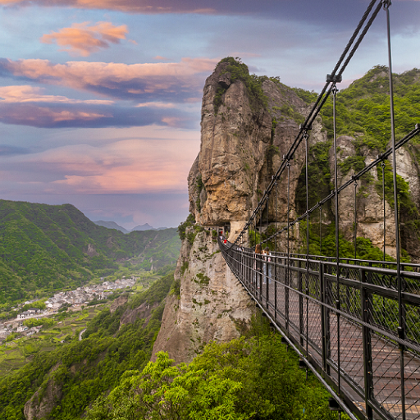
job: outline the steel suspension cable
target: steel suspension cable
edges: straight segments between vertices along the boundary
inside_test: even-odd
[[[307,117],[298,134],[288,152],[285,156],[289,159],[293,158],[295,152],[302,140],[304,131],[310,129],[314,120],[317,116],[330,93],[331,88],[327,89],[333,79],[327,80],[327,82],[308,116]],[[378,0],[372,0],[358,24],[354,32],[330,76],[334,78],[336,71],[339,68],[358,35],[373,7]],[[341,75],[350,61],[377,15],[380,9],[380,3],[362,32],[344,64],[341,68],[339,74]],[[259,208],[265,204],[267,200],[267,195],[271,194],[274,185],[272,181],[265,191],[263,196],[256,208],[253,212],[249,220],[240,234],[237,239],[245,232],[248,224],[257,216]],[[275,179],[279,179],[285,168],[286,167],[282,164],[275,175]]]
[[[354,257],[356,260],[357,256],[357,189],[358,183],[357,185],[357,180],[355,180],[354,185]]]
[[[382,184],[383,204],[383,225],[384,223],[383,232],[383,242],[384,240],[383,249],[383,260],[385,263],[386,259],[386,211],[385,204],[386,206],[385,187],[385,162],[383,161],[381,162],[382,176]]]
[[[387,159],[394,152],[392,147],[385,152],[359,172],[351,178],[345,183],[340,186],[338,190],[339,193],[348,187],[363,175],[368,172],[384,159]],[[420,134],[420,124],[416,124],[414,129],[396,144],[395,149],[397,150],[400,148],[417,135]],[[335,189],[330,194],[325,197],[310,209],[309,210],[310,214],[311,213],[333,198],[335,195]],[[291,226],[306,218],[306,212],[291,222]],[[273,234],[270,238],[265,239],[270,241],[274,236],[282,233],[286,228],[286,227]]]
[[[336,285],[337,289],[336,304],[336,309],[340,312],[340,260],[339,237],[339,214],[338,191],[338,173],[337,150],[336,114],[336,95],[338,91],[334,82],[332,91],[333,95],[333,137],[334,169],[335,202],[335,229],[336,251]],[[337,356],[338,394],[341,395],[341,384],[340,341],[340,313],[336,312],[337,322]]]
[[[398,197],[397,184],[396,161],[395,136],[394,106],[393,93],[392,62],[391,46],[390,23],[390,19],[389,8],[391,4],[391,0],[383,0],[383,6],[386,12],[387,30],[388,60],[389,82],[390,109],[391,125],[391,134],[393,153],[392,152],[393,170],[394,204],[396,241],[396,258],[397,266],[396,268],[397,274],[398,294],[399,320],[398,334],[401,339],[405,339],[405,309],[402,300],[402,284],[400,258],[399,218],[398,211]],[[401,393],[402,419],[406,420],[405,395],[405,383],[404,372],[405,368],[404,357],[405,346],[400,345],[400,360],[401,382]]]

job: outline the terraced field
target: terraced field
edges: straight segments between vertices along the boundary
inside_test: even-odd
[[[30,361],[34,354],[53,350],[65,342],[78,340],[79,334],[86,326],[89,321],[100,311],[103,305],[92,307],[87,307],[81,311],[72,313],[66,318],[57,322],[52,326],[42,330],[37,334],[27,337],[21,338],[12,342],[6,343],[0,346],[0,377],[20,368],[26,363]]]

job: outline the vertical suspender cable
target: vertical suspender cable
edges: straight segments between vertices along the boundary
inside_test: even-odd
[[[319,223],[320,241],[320,254],[322,257],[322,204],[319,208]]]
[[[356,244],[357,236],[357,189],[358,183],[357,185],[357,180],[355,180],[354,185],[354,258],[357,259],[357,242]]]
[[[278,247],[277,243],[278,237],[277,233],[278,229],[278,185],[277,180],[276,178],[275,185],[275,193],[276,197],[275,212],[275,228],[276,232],[275,239],[275,250],[277,253]]]
[[[306,195],[306,354],[308,358],[309,353],[308,349],[309,335],[309,280],[309,190],[308,175],[309,155],[308,134],[306,130],[304,135],[305,141],[305,158],[306,164],[305,173]],[[306,379],[308,375],[308,370],[306,367]]]
[[[394,198],[395,227],[396,237],[396,252],[398,293],[399,321],[398,334],[401,339],[405,339],[405,315],[402,300],[402,285],[400,261],[400,249],[399,226],[398,203],[396,167],[395,131],[394,112],[393,90],[392,69],[391,44],[390,27],[390,20],[389,7],[391,4],[391,0],[383,0],[383,6],[386,12],[388,51],[389,75],[390,114],[391,118],[391,136],[393,152],[393,176]],[[404,346],[400,344],[400,363],[401,385],[402,420],[406,420],[405,397],[404,370]]]
[[[308,266],[309,252],[309,189],[308,176],[309,154],[309,150],[308,139],[309,137],[307,132],[305,132],[305,155],[306,167],[305,172],[306,194],[306,246],[306,250],[307,264]]]
[[[336,118],[336,95],[338,90],[334,82],[332,89],[333,97],[333,124],[334,146],[334,156],[335,160],[334,167],[335,196],[335,225],[336,253],[336,284],[337,290],[336,303],[336,307],[339,312],[340,308],[340,264],[339,260],[340,256],[339,247],[339,221],[338,190],[337,148]],[[338,389],[338,393],[341,394],[341,375],[340,352],[340,315],[337,311],[337,345]]]
[[[385,169],[385,165],[384,161],[381,162],[382,176],[382,183],[383,203],[383,242],[384,240],[383,249],[383,260],[385,263],[386,259],[386,219],[385,200],[386,202],[385,193],[385,175],[384,171]],[[385,269],[385,265],[384,263],[384,267]]]
[[[286,281],[286,285],[289,286],[290,282],[290,275],[289,277],[290,269],[290,224],[289,226],[290,220],[290,162],[288,159],[286,163],[287,171],[288,175],[287,176],[287,258]],[[285,300],[286,322],[286,330],[289,326],[289,289],[287,286],[285,289]]]

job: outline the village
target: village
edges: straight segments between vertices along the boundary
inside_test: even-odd
[[[45,309],[41,309],[34,307],[18,313],[15,319],[8,320],[0,324],[0,344],[2,344],[11,333],[20,333],[20,336],[29,336],[39,332],[43,325],[29,327],[24,325],[23,320],[32,318],[39,319],[43,317],[48,317],[57,313],[62,309],[76,311],[87,305],[93,301],[101,301],[107,299],[115,290],[133,287],[136,281],[136,277],[126,278],[124,277],[113,282],[107,281],[101,277],[101,283],[79,287],[75,290],[55,293],[54,296],[45,301]],[[31,300],[18,305],[17,310],[36,302],[36,300]]]

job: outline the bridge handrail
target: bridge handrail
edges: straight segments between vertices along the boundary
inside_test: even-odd
[[[400,418],[401,412],[409,410],[416,413],[415,419],[420,419],[420,382],[416,382],[420,372],[420,330],[417,326],[417,321],[420,317],[420,273],[405,270],[399,274],[406,282],[414,282],[416,294],[409,290],[401,291],[387,283],[397,279],[397,271],[387,268],[341,263],[312,259],[305,255],[299,258],[273,253],[265,260],[262,255],[255,254],[252,248],[237,246],[219,239],[219,247],[229,267],[251,297],[285,338],[298,352],[307,365],[327,387],[331,385],[337,394],[333,395],[340,404],[344,402],[363,418],[371,419],[374,411],[382,419]],[[388,384],[391,380],[400,381],[401,392],[404,396],[404,402],[400,407],[389,397]],[[350,352],[340,340],[338,324],[351,326],[345,331],[361,331],[353,337],[346,338],[350,343]],[[404,319],[406,323],[406,335],[400,335],[399,325],[394,321],[399,299],[404,310]],[[388,367],[382,380],[378,363],[373,355],[374,351],[385,354]],[[349,356],[351,361],[340,366],[341,350],[332,351],[331,342]],[[363,367],[363,381],[351,370],[358,359]],[[321,313],[319,325],[312,325],[309,329],[308,318]],[[406,363],[397,363],[400,349],[405,356]],[[337,385],[337,377],[341,378],[344,388]],[[353,341],[363,343],[363,350],[359,347]],[[338,325],[336,331],[333,335],[334,325]],[[337,305],[337,297],[341,302],[341,306]],[[319,336],[320,328],[322,332],[322,341]],[[295,307],[299,301],[299,312]],[[407,381],[407,392],[403,386]],[[363,401],[357,405],[353,401]]]

